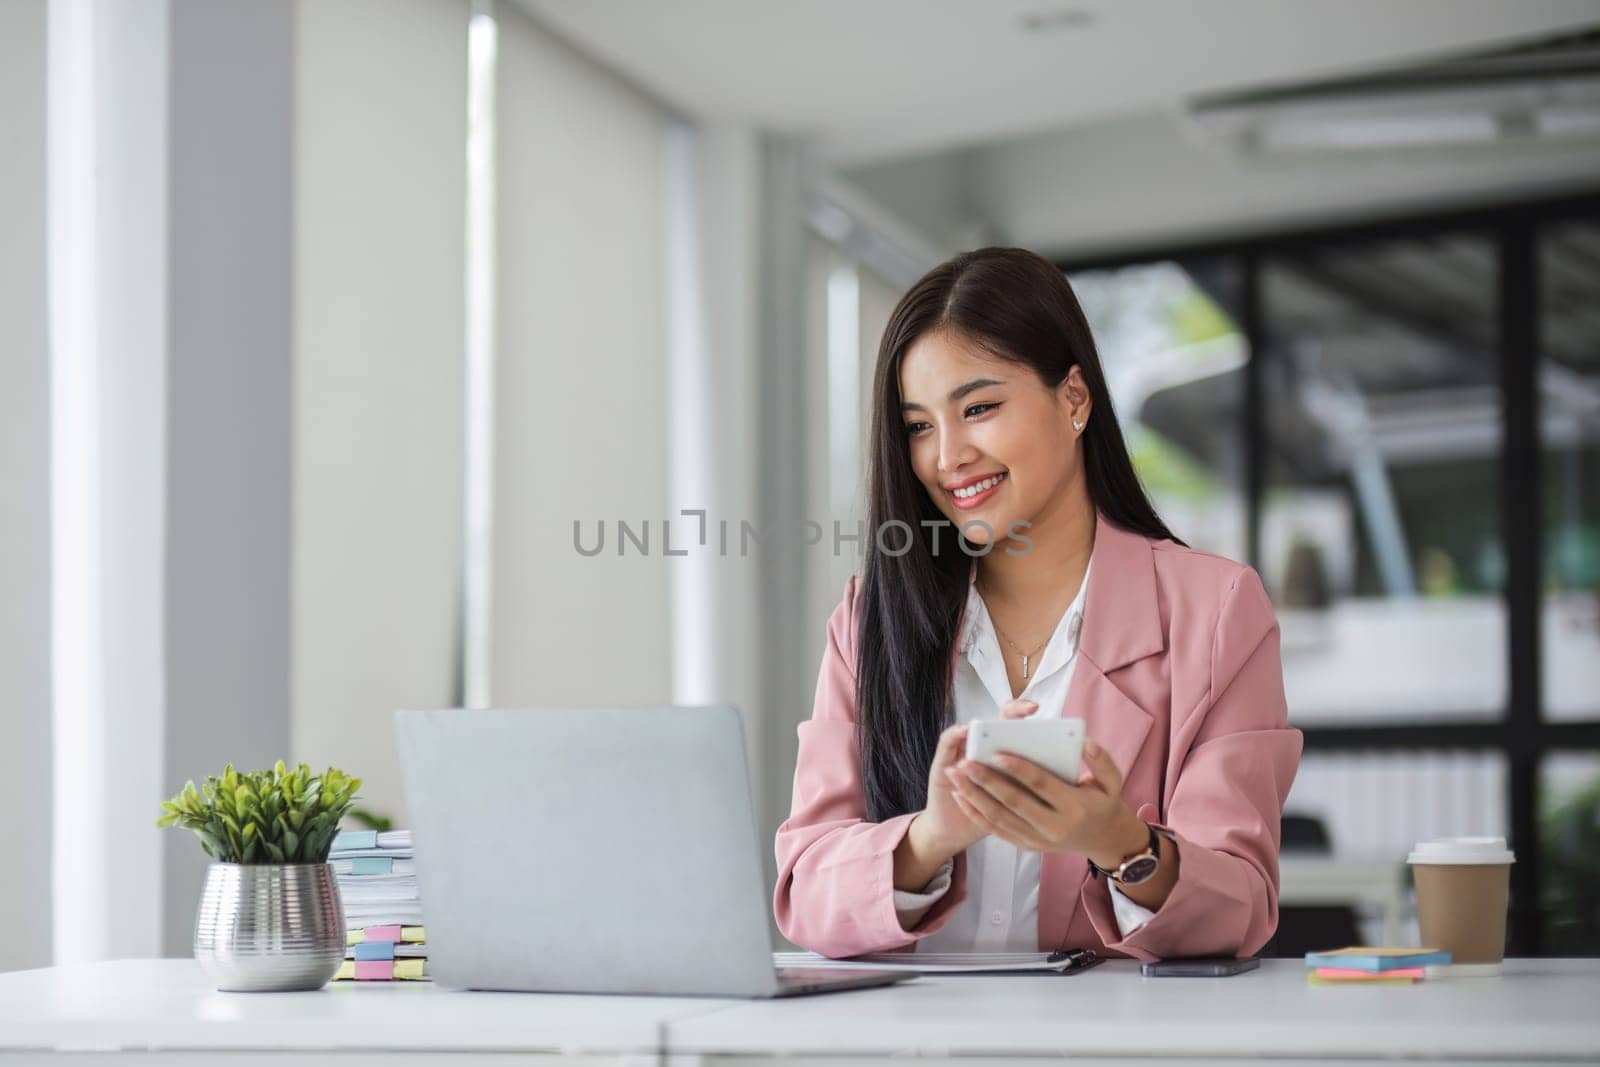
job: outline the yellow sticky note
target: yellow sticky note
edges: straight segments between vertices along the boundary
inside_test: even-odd
[[[401,980],[416,980],[425,977],[426,965],[426,960],[418,958],[394,960],[394,978]]]
[[[1417,979],[1407,977],[1395,978],[1379,977],[1359,979],[1343,978],[1327,978],[1317,975],[1313,970],[1307,973],[1307,983],[1311,985],[1411,985],[1416,983]]]

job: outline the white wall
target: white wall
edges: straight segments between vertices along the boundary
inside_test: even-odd
[[[493,639],[490,694],[495,705],[667,702],[673,690],[668,559],[660,551],[668,498],[663,256],[667,117],[657,105],[551,38],[510,3],[499,7],[498,149],[499,259]],[[616,556],[618,519],[651,523],[650,555]],[[580,519],[591,544],[601,518],[607,522],[606,552],[585,559],[573,547],[573,522]]]
[[[816,368],[808,361],[808,275],[804,154],[795,139],[770,134],[763,139],[761,194],[761,269],[758,279],[761,304],[761,330],[756,389],[760,490],[753,524],[778,534],[759,548],[763,686],[761,711],[768,733],[763,764],[766,781],[756,785],[758,809],[769,814],[763,829],[768,836],[790,809],[795,742],[793,723],[810,715],[827,615],[813,610],[816,569],[806,555],[818,551],[796,547],[803,520],[816,520],[811,499],[818,452],[814,435],[826,425],[816,408]]]
[[[806,513],[823,526],[822,542],[805,551],[806,597],[794,612],[798,622],[797,641],[775,654],[796,659],[810,687],[773,709],[775,787],[787,788],[792,781],[798,746],[796,727],[812,715],[816,676],[826,647],[826,622],[841,598],[848,577],[862,574],[867,542],[843,541],[859,532],[869,539],[867,496],[872,414],[872,388],[879,343],[890,314],[904,291],[814,233],[805,240],[805,313],[803,330],[806,407]],[[830,279],[844,271],[853,282],[853,300],[830,300]],[[855,351],[853,375],[848,360],[835,363],[834,343],[849,345],[853,335]],[[855,434],[851,450],[847,420],[854,422]],[[836,438],[845,451],[838,457],[833,454]],[[835,549],[835,522],[841,541]],[[788,797],[779,816],[786,816]]]
[[[955,251],[988,243],[984,223],[987,206],[978,204],[974,173],[975,150],[956,149],[851,169],[847,173],[848,185],[871,199],[876,205],[942,246],[939,251]]]
[[[45,248],[47,0],[10,0],[0,5],[0,499],[6,502],[0,521],[0,763],[7,798],[26,798],[27,815],[0,820],[0,855],[6,856],[6,874],[0,877],[0,914],[7,918],[7,935],[0,939],[0,971],[47,965],[51,957],[51,830],[50,669],[48,364],[46,334]]]
[[[406,821],[393,739],[392,712],[399,707],[446,706],[454,701],[462,546],[465,161],[468,3],[462,0],[300,0],[295,27],[295,354],[292,752],[318,769],[333,764],[363,779],[360,806]]]
[[[293,0],[173,0],[170,26],[168,376],[165,789],[173,793],[189,778],[217,772],[230,760],[237,766],[268,767],[289,749],[292,277],[293,202],[292,198]],[[190,834],[166,832],[164,951],[181,956],[192,952],[193,917],[207,859]]]

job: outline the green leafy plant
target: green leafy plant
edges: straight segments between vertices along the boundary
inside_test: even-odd
[[[362,782],[332,767],[318,776],[303,762],[291,772],[280,759],[272,770],[238,773],[229,763],[221,776],[210,776],[201,790],[190,780],[176,797],[163,802],[158,827],[181,826],[195,832],[207,854],[219,862],[243,864],[302,864],[326,862],[331,843]]]
[[[1541,822],[1541,850],[1544,873],[1541,904],[1544,915],[1544,937],[1547,951],[1560,956],[1582,956],[1600,953],[1600,777],[1546,813]]]

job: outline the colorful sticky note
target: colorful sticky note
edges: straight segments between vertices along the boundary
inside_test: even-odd
[[[1397,978],[1382,974],[1369,974],[1365,979],[1324,978],[1315,971],[1307,971],[1307,985],[1338,986],[1348,987],[1376,985],[1414,985],[1419,980],[1411,978]]]
[[[1375,972],[1384,972],[1400,969],[1451,963],[1451,953],[1425,948],[1352,947],[1325,952],[1308,953],[1304,959],[1308,968],[1329,967]]]
[[[397,960],[391,965],[393,978],[401,980],[418,980],[426,977],[426,960],[421,958],[413,958],[411,959]]]
[[[381,941],[413,943],[419,944],[425,942],[425,928],[421,926],[386,925],[351,929],[347,931],[346,945],[354,945],[366,942]]]
[[[1314,973],[1319,977],[1328,979],[1343,980],[1370,981],[1377,975],[1386,978],[1421,979],[1425,977],[1425,969],[1420,967],[1395,969],[1383,972],[1375,972],[1356,969],[1323,967],[1316,969]]]
[[[353,849],[369,849],[377,847],[378,836],[377,831],[342,831],[335,836],[330,849],[334,852]]]

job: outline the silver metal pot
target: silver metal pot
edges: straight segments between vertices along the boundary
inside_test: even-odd
[[[345,953],[345,934],[341,902],[333,870],[329,864],[259,865],[213,863],[209,867],[196,918],[193,954],[221,991],[283,991],[320,989],[336,974]]]

